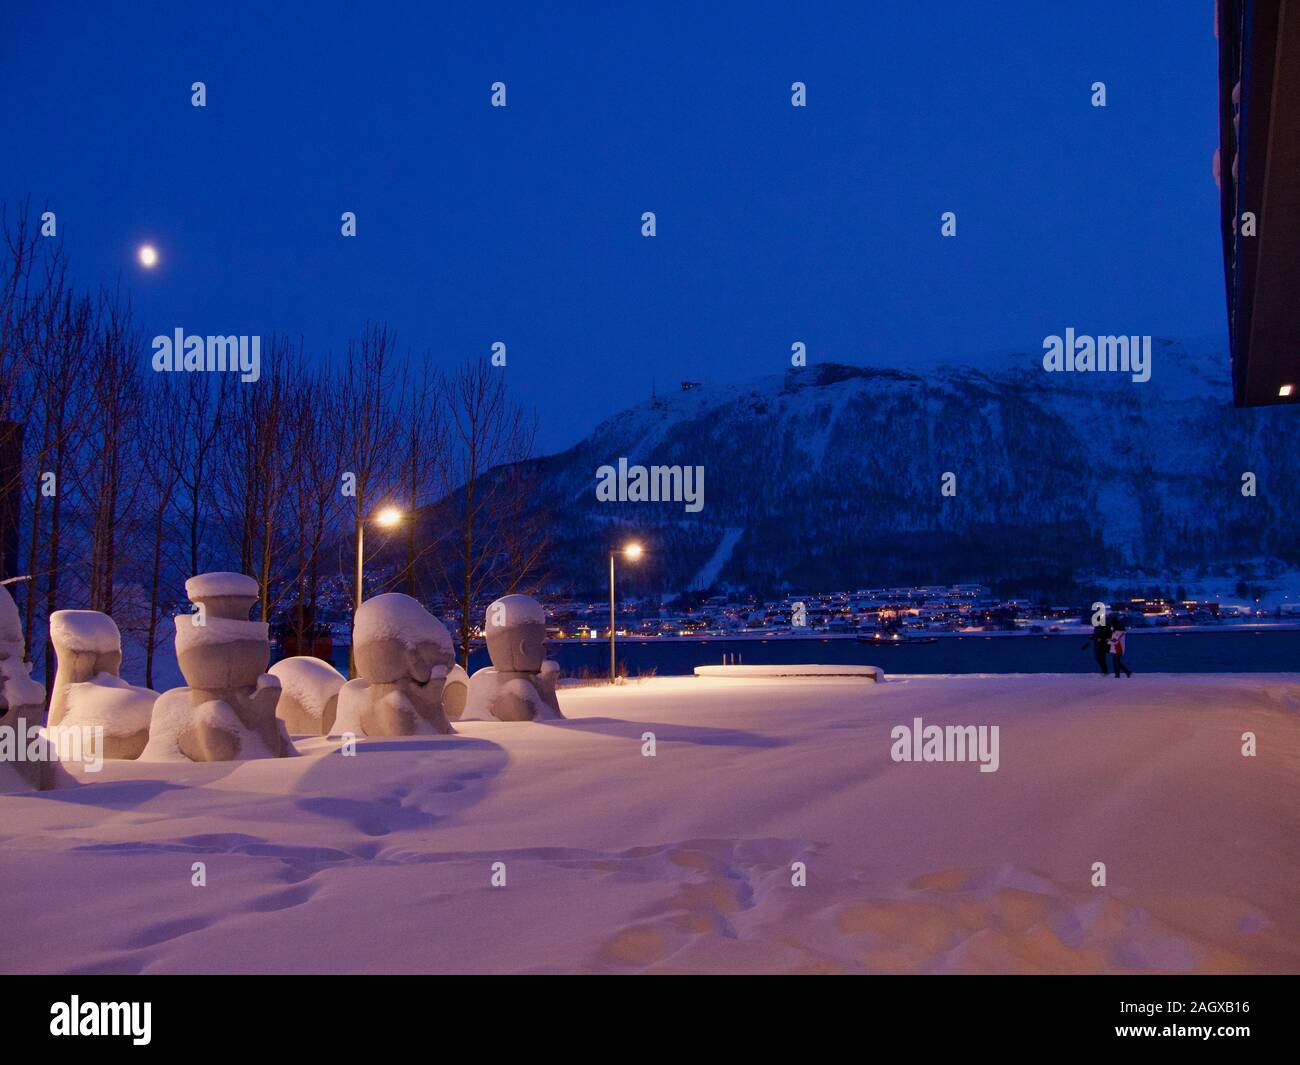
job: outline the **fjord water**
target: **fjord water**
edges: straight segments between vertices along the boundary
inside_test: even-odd
[[[1083,634],[942,636],[932,643],[877,646],[843,638],[708,640],[619,640],[618,655],[632,676],[653,671],[660,675],[690,674],[697,665],[722,663],[724,655],[747,664],[868,664],[880,666],[887,673],[1098,673],[1091,649],[1085,649]],[[1183,673],[1300,672],[1300,630],[1264,630],[1192,632],[1177,633],[1130,630],[1125,661],[1135,672]],[[566,675],[608,670],[608,643],[549,641],[549,654],[559,662]],[[472,656],[471,667],[490,664],[482,651]]]

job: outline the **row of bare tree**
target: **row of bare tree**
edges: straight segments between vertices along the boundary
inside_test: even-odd
[[[314,620],[350,609],[354,588],[356,530],[382,506],[396,506],[406,517],[386,536],[367,523],[366,595],[396,588],[455,613],[462,661],[467,661],[477,607],[486,596],[538,587],[547,534],[531,498],[535,419],[510,400],[502,371],[480,360],[441,370],[427,357],[402,352],[388,327],[368,324],[338,358],[318,357],[282,334],[263,337],[260,380],[244,384],[234,372],[155,373],[128,301],[115,292],[74,290],[57,240],[40,237],[25,211],[0,219],[4,240],[0,298],[0,527],[0,571],[31,578],[9,586],[22,611],[29,655],[44,659],[47,681],[53,670],[50,648],[33,638],[56,608],[90,608],[110,613],[143,650],[146,684],[152,686],[155,654],[171,634],[165,619],[188,606],[183,585],[188,575],[230,568],[256,577],[262,589],[261,618],[283,624],[300,646]]]

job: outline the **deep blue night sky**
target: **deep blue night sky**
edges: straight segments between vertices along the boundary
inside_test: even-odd
[[[551,402],[540,443],[548,450],[570,445],[606,416],[684,378],[718,382],[785,368],[793,340],[807,342],[810,360],[884,361],[1030,345],[1070,324],[1088,332],[1188,336],[1222,331],[1224,312],[1212,154],[1218,140],[1212,0],[790,4],[516,5],[344,5],[239,5],[72,4],[7,0],[0,12],[0,200],[53,208],[78,281],[124,284],[148,337],[180,326],[194,333],[302,333],[313,352],[339,351],[367,318],[390,321],[402,342],[448,364],[507,342],[511,383]],[[135,265],[134,249],[153,240],[164,260],[151,275]],[[959,237],[940,238],[939,215],[957,211]],[[358,238],[340,236],[340,213],[358,212]],[[790,107],[792,81],[808,83],[808,107]],[[192,81],[207,82],[208,107],[190,107]],[[1089,105],[1092,81],[1107,82],[1108,107]],[[509,107],[492,109],[489,86],[505,81]],[[658,213],[658,237],[639,235],[644,210]]]

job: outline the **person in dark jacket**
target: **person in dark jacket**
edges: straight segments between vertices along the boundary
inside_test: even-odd
[[[1126,629],[1122,620],[1117,620],[1111,635],[1109,643],[1113,661],[1115,678],[1119,679],[1122,671],[1128,677],[1132,677],[1133,673],[1125,663],[1123,658],[1126,648]]]
[[[1107,657],[1113,630],[1111,625],[1107,623],[1094,626],[1092,635],[1082,646],[1086,648],[1092,646],[1096,661],[1103,676],[1109,673]]]

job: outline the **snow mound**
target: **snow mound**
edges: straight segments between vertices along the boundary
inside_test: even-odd
[[[0,695],[3,699],[6,707],[11,708],[23,706],[43,706],[46,691],[43,686],[30,678],[31,663],[16,657],[0,662]]]
[[[171,689],[159,695],[153,705],[149,728],[149,739],[138,761],[183,762],[191,761],[179,750],[179,739],[182,732],[192,723],[192,710],[190,688],[181,687]]]
[[[346,682],[339,691],[336,718],[328,735],[339,736],[350,733],[359,738],[370,735],[364,724],[364,716],[369,710],[379,722],[401,720],[409,724],[409,731],[403,731],[400,735],[440,735],[439,730],[423,716],[407,694],[399,689],[390,690],[376,699],[371,685],[363,677]],[[440,676],[441,667],[435,667],[433,676]]]
[[[154,704],[159,695],[152,690],[134,686],[112,674],[100,672],[91,680],[70,685],[67,694],[67,712],[59,724],[63,726],[102,727],[106,736],[119,738],[133,735],[149,728]]]
[[[475,672],[470,679],[462,720],[492,721],[541,720],[561,720],[562,716],[547,702],[532,675],[501,673],[493,667],[486,667]]]
[[[289,704],[295,704],[302,716],[315,723],[315,730],[305,730],[317,735],[327,734],[333,726],[333,719],[329,717],[329,707],[347,680],[328,663],[318,658],[307,656],[295,656],[279,661],[269,668],[269,674],[279,679],[282,690],[281,700],[277,706],[277,713],[293,728],[293,723],[288,721]]]
[[[725,665],[719,664],[694,667],[695,676],[704,677],[763,678],[798,677],[855,677],[880,682],[884,681],[884,673],[879,667],[862,665],[779,664],[773,665]]]

